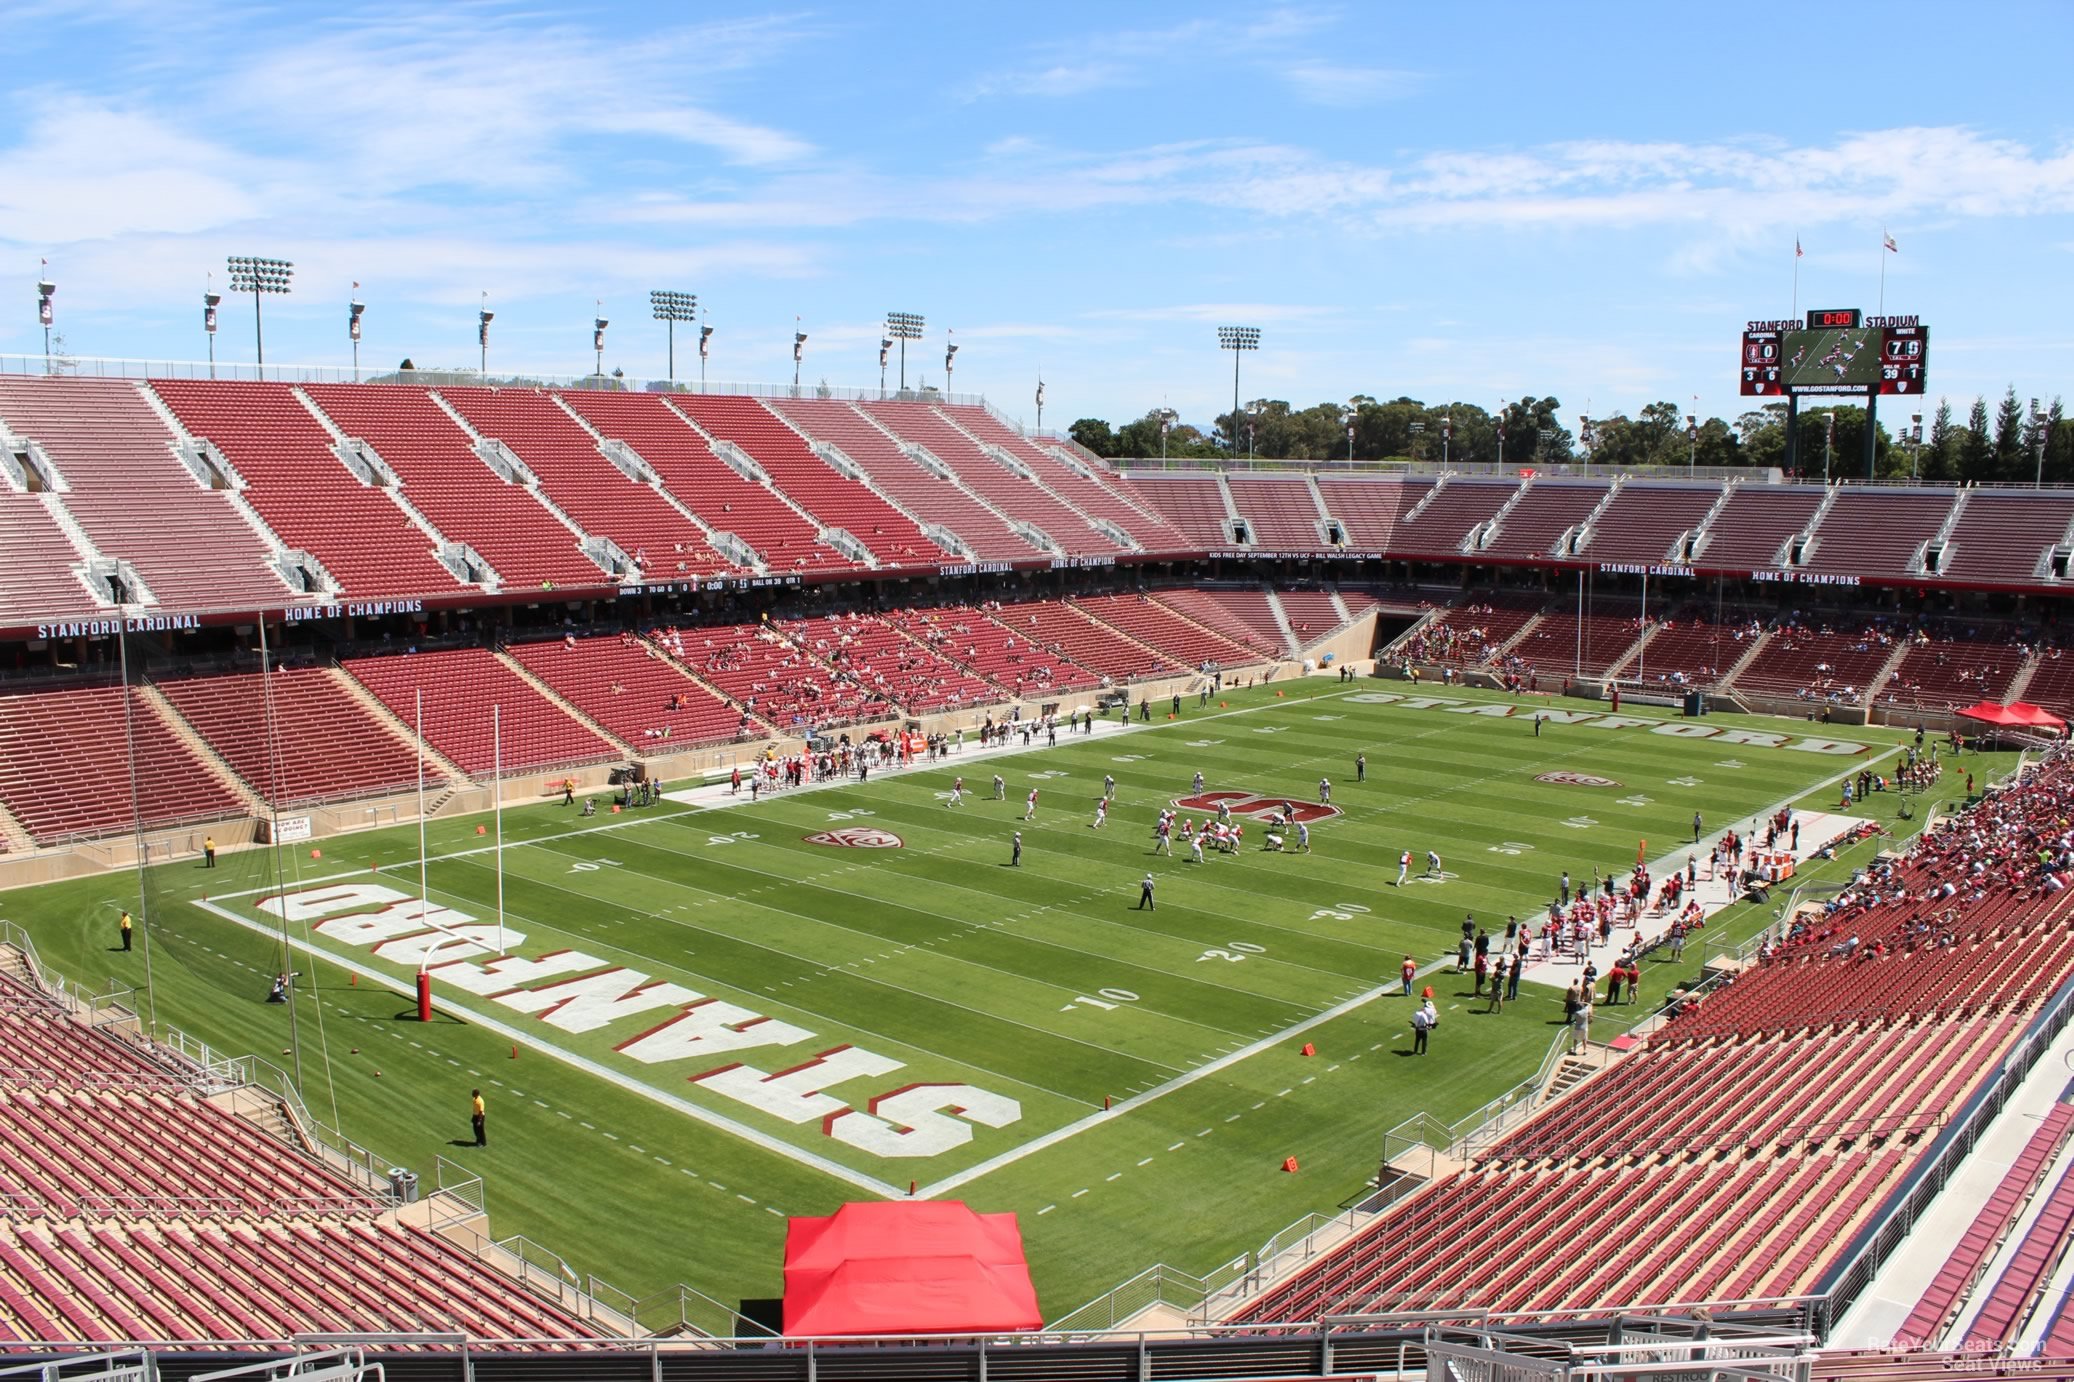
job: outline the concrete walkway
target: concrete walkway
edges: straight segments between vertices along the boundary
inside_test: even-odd
[[[1729,874],[1716,875],[1711,851],[1724,832],[1716,832],[1697,845],[1685,845],[1650,862],[1652,878],[1658,885],[1674,871],[1683,872],[1688,861],[1697,853],[1697,882],[1674,911],[1646,910],[1634,928],[1615,927],[1611,943],[1592,943],[1590,959],[1600,966],[1601,976],[1638,930],[1646,947],[1667,936],[1672,923],[1688,902],[1698,901],[1704,915],[1712,917],[1742,897]],[[1862,818],[1826,812],[1797,811],[1795,817],[1800,827],[1798,849],[1785,850],[1804,863],[1830,841],[1864,823]],[[1558,951],[1551,959],[1531,961],[1522,979],[1564,988],[1581,978],[1586,958]],[[1747,839],[1762,838],[1763,820],[1739,822],[1737,832]],[[1580,880],[1573,874],[1573,887],[1590,888],[1589,875]],[[1532,919],[1536,932],[1546,919],[1545,910]],[[1782,888],[1790,893],[1790,879]]]

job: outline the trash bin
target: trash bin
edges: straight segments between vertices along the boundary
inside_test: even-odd
[[[418,1198],[419,1178],[417,1174],[402,1168],[391,1168],[388,1173],[392,1194],[400,1204],[411,1204],[416,1202]]]
[[[1704,716],[1707,712],[1706,698],[1703,692],[1696,690],[1685,693],[1683,714],[1687,717],[1692,718]]]

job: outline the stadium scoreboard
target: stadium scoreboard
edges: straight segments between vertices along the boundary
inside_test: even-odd
[[[1834,395],[1918,395],[1926,391],[1928,330],[1915,316],[1865,316],[1856,309],[1819,309],[1808,311],[1804,320],[1749,321],[1742,336],[1740,390],[1742,396]]]

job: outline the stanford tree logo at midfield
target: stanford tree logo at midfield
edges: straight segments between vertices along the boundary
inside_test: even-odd
[[[1615,780],[1590,774],[1567,771],[1556,771],[1537,775],[1537,781],[1553,784],[1600,788],[1613,788],[1623,785]]]
[[[884,849],[895,849],[903,847],[903,841],[896,833],[873,827],[847,827],[808,834],[802,837],[807,842],[830,846]]]

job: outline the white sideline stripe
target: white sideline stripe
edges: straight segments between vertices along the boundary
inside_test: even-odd
[[[904,1196],[897,1186],[862,1173],[619,1072],[470,1007],[469,1020],[478,1027],[592,1075],[618,1087],[741,1138],[766,1151],[772,1152],[887,1199]],[[415,988],[371,966],[289,934],[285,940],[294,949],[335,964],[405,996],[415,997]],[[193,905],[272,940],[283,939],[282,932],[208,901],[195,900]]]
[[[1394,987],[1401,988],[1401,983],[1378,985],[1290,1027],[1187,1072],[1149,1090],[1045,1134],[969,1168],[917,1189],[916,1198],[931,1198],[958,1187],[1179,1090],[1371,1002]]]

